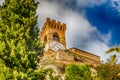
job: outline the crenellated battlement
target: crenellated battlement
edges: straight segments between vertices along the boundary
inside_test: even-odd
[[[46,20],[47,23],[49,23],[49,22],[57,24],[62,25],[62,23],[53,19],[51,19],[47,17]],[[65,24],[64,22],[63,24]]]
[[[46,23],[45,21],[43,28],[42,26],[42,30],[40,34],[40,37],[46,32],[47,28],[51,28],[59,31],[65,32],[66,30],[66,24],[64,23],[62,23],[53,19],[47,18],[46,19]]]
[[[53,20],[55,19],[46,18],[46,20],[41,30],[40,35],[40,36],[42,43],[46,44],[45,40],[44,42],[44,37],[47,36],[47,40],[50,39],[53,39],[53,33],[55,33],[55,32],[59,35],[60,41],[60,43],[64,44],[64,46],[66,46],[65,35],[66,28],[66,24],[65,23],[61,23],[60,21]],[[49,41],[50,41],[51,40],[49,40]]]
[[[45,28],[47,24],[48,25],[50,25],[47,27],[50,27],[54,29],[57,29],[61,31],[65,31],[66,29],[66,24],[64,23],[62,23],[53,19],[47,18],[45,23],[44,26]],[[44,28],[43,27],[43,29],[44,29]]]

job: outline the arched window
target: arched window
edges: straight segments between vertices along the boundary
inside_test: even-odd
[[[44,37],[44,41],[46,44],[47,40],[47,36]]]
[[[60,40],[58,33],[54,33],[53,36],[53,40],[57,41],[61,41]]]

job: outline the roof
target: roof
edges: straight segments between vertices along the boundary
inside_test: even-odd
[[[101,57],[99,56],[86,51],[79,49],[75,47],[70,48],[69,50],[73,49],[77,49],[76,50],[84,52],[97,57]]]

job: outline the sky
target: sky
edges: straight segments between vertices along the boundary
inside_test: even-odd
[[[104,53],[111,47],[116,47],[120,45],[120,0],[39,0],[40,2],[36,11],[38,16],[38,23],[40,31],[41,29],[42,28],[46,18],[48,17],[55,20],[59,21],[63,23],[66,23],[67,27],[66,34],[66,38],[67,48],[75,47],[82,50],[95,54],[99,56],[100,56],[101,60],[105,61],[110,55]],[[1,4],[3,0],[0,0],[0,2]],[[118,55],[118,58],[120,58],[120,55]],[[115,54],[117,53],[112,53]]]

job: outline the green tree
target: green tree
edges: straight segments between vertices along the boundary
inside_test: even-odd
[[[85,65],[87,64],[83,65],[80,66],[76,64],[72,64],[68,66],[65,71],[66,73],[66,78],[65,76],[66,80],[93,80],[93,78],[91,76],[91,72],[89,66],[90,65]]]
[[[115,65],[117,61],[117,57],[114,53],[114,55],[110,56],[110,59],[107,59],[107,64],[114,65]]]
[[[115,54],[111,56],[109,60],[109,62],[112,66],[113,65],[116,63],[117,59],[117,58],[116,54]],[[115,52],[120,53],[120,47],[115,47],[117,48],[111,48],[105,52],[107,53],[105,54],[108,54],[114,51],[117,51]]]
[[[118,74],[120,71],[120,65],[115,64],[113,65],[106,63],[107,64],[102,64],[98,66],[96,70],[97,70],[98,78],[101,80],[120,80],[120,76]]]
[[[117,51],[115,52],[120,53],[120,47],[115,47],[117,48],[111,48],[107,51],[106,52],[106,53],[110,53],[114,51]]]
[[[0,5],[0,79],[5,80],[11,79],[15,80],[28,79],[32,79],[36,80],[40,78],[41,76],[41,74],[37,74],[40,72],[38,71],[37,70],[37,65],[39,61],[38,56],[38,55],[43,53],[42,47],[38,38],[38,30],[36,26],[37,26],[37,18],[35,17],[36,13],[37,3],[36,4],[35,0],[5,0],[5,1],[1,7]],[[43,73],[42,77],[44,75]]]
[[[98,77],[100,80],[120,80],[120,64],[116,64],[117,60],[117,58],[116,54],[113,55],[109,58],[111,59],[107,59],[109,60],[104,64],[102,64],[97,67],[97,71]],[[112,52],[115,51],[119,53],[120,51],[120,47],[116,47],[118,48],[112,48],[105,52],[107,53],[107,54]]]

